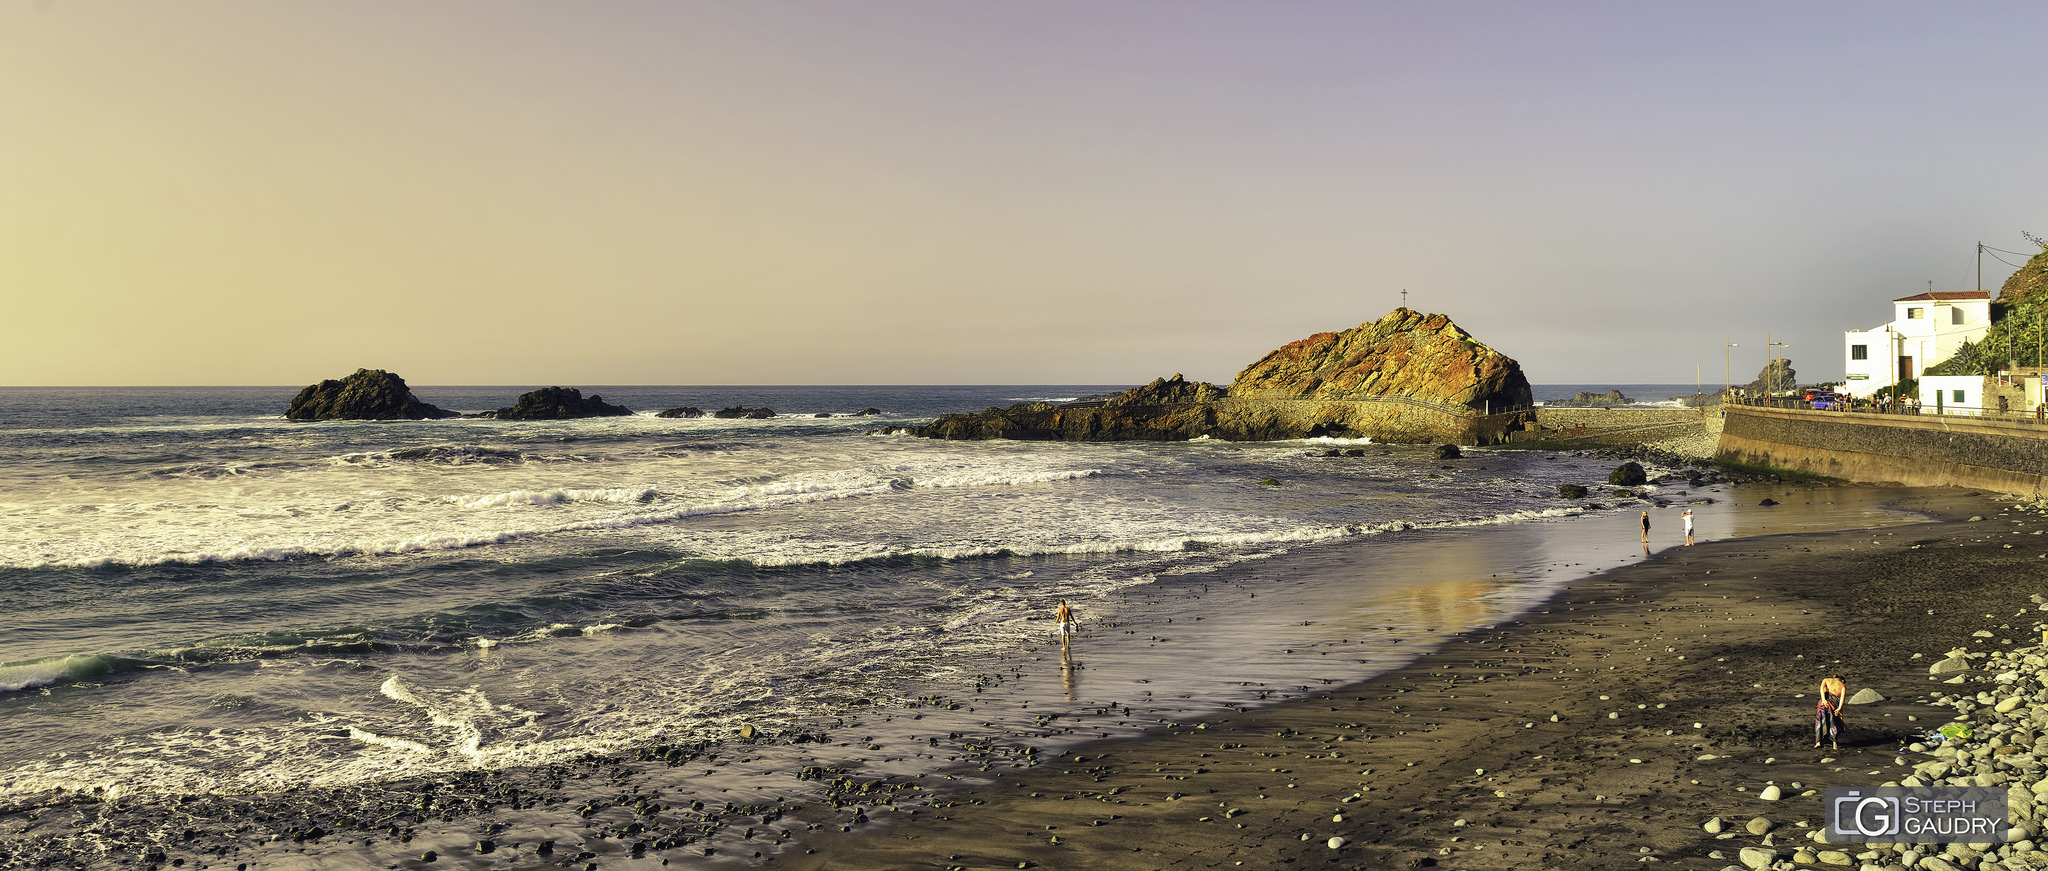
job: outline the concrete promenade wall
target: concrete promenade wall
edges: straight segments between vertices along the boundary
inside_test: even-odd
[[[1722,459],[1803,471],[1851,481],[1919,486],[1961,486],[2040,498],[2048,488],[2048,428],[1960,417],[1883,415],[1730,406],[1715,455]]]

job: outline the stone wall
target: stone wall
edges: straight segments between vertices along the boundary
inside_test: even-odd
[[[1858,482],[1978,488],[2039,498],[2048,486],[2048,426],[1944,416],[1879,415],[1730,406],[1716,455],[1723,459],[1802,471]]]
[[[1694,457],[1711,457],[1715,453],[1722,420],[1718,406],[1700,409],[1656,408],[1556,408],[1546,406],[1534,410],[1534,426],[1525,431],[1510,434],[1510,443],[1520,446],[1557,449],[1646,446]]]

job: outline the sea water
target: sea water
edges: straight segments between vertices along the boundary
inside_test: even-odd
[[[1097,737],[1304,694],[1386,670],[1450,634],[1511,618],[1573,576],[1638,557],[1633,526],[1644,509],[1675,542],[1678,509],[1604,492],[1583,503],[1557,498],[1559,483],[1600,484],[1615,461],[1586,456],[1467,448],[1465,460],[1437,461],[1430,448],[1351,441],[1126,443],[944,442],[890,432],[946,411],[1109,392],[1114,386],[592,389],[638,415],[568,421],[288,422],[289,388],[0,389],[0,794],[15,805],[61,789],[111,795],[250,794],[535,766],[667,740],[726,741],[747,727],[772,735],[832,725],[927,694],[980,701],[945,727],[867,724],[835,753],[880,774],[937,771],[950,757],[938,743],[1033,733]],[[1715,491],[1688,491],[1682,481],[1640,488],[1651,499],[1697,504],[1703,535],[1772,531]],[[1829,511],[1774,514],[1768,524],[1854,525],[1888,518],[1880,506],[1830,499]],[[421,400],[464,412],[511,405],[515,388],[416,388]],[[798,789],[790,770],[727,771],[699,788]],[[770,420],[658,419],[655,410],[770,405]],[[1048,617],[1058,600],[1072,602],[1084,625],[1074,653],[1059,657]],[[921,749],[892,753],[877,729]]]

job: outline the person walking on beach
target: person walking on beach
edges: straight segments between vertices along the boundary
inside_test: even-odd
[[[1055,609],[1056,631],[1060,639],[1062,650],[1069,650],[1070,640],[1074,630],[1072,611],[1069,605],[1065,600],[1061,600]]]
[[[1683,526],[1684,542],[1685,546],[1692,546],[1694,543],[1694,521],[1693,514],[1690,509],[1685,509],[1681,515]]]
[[[1831,675],[1823,680],[1815,717],[1815,748],[1820,747],[1824,736],[1834,750],[1839,750],[1839,735],[1844,723],[1840,710],[1846,703],[1846,684],[1839,675]]]
[[[1649,542],[1649,538],[1651,525],[1648,510],[1643,510],[1641,517],[1642,534],[1641,541],[1646,544]]]

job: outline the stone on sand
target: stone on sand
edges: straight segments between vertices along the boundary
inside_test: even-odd
[[[1706,822],[1702,827],[1708,834],[1718,834],[1725,830],[1725,824],[1721,818],[1715,817]]]
[[[1848,699],[1848,704],[1868,704],[1885,701],[1885,697],[1873,689],[1866,687],[1859,690]]]
[[[1753,847],[1743,847],[1737,857],[1744,867],[1757,871],[1770,867],[1777,857],[1777,853],[1772,850]]]
[[[1746,831],[1753,835],[1762,835],[1767,833],[1774,828],[1774,824],[1765,817],[1760,816],[1752,819],[1745,826]]]

